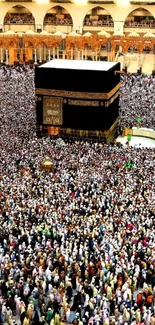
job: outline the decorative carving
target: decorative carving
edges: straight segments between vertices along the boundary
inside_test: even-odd
[[[68,102],[69,105],[82,106],[99,106],[99,101],[90,101],[80,100],[76,100],[72,99],[74,100],[69,99]]]
[[[105,107],[109,107],[111,103],[112,104],[113,103],[115,99],[119,96],[119,92],[117,92],[114,96],[110,98],[110,100],[105,102]]]
[[[147,37],[149,38],[142,37],[120,36],[113,35],[109,39],[102,35],[94,34],[89,37],[83,36],[66,36],[66,45],[65,54],[67,59],[71,59],[73,54],[73,49],[76,49],[78,51],[83,51],[88,48],[88,44],[91,47],[92,51],[97,53],[101,50],[101,46],[107,47],[107,44],[110,39],[111,46],[111,50],[108,54],[109,58],[113,60],[115,56],[116,46],[121,46],[123,53],[127,53],[129,48],[133,46],[137,48],[138,53],[142,53],[145,47],[149,47],[153,51],[155,43],[155,38]],[[62,40],[61,36],[53,35],[45,35],[37,34],[33,35],[25,34],[22,35],[22,41],[23,47],[21,48],[20,40],[21,38],[19,35],[10,35],[0,34],[0,47],[8,50],[11,58],[11,62],[17,61],[17,49],[21,51],[20,56],[20,62],[23,62],[23,57],[22,50],[24,50],[25,56],[25,61],[33,60],[33,50],[39,48],[44,48],[48,49],[57,48],[62,45]],[[13,55],[13,49],[15,50]],[[85,53],[82,54],[85,55]]]
[[[115,50],[117,45],[120,45],[122,48],[123,53],[127,53],[129,48],[133,46],[137,47],[138,53],[142,53],[144,48],[148,46],[152,49],[152,52],[155,44],[155,39],[153,38],[144,38],[140,37],[122,36],[112,36],[110,40],[111,40],[111,50],[113,49]]]
[[[107,139],[109,138],[110,140],[110,137],[114,131],[115,130],[116,130],[118,123],[118,119],[116,119],[112,126],[106,131],[92,130],[83,130],[75,129],[63,128],[61,129],[61,133],[64,134],[80,136],[98,137],[99,136]]]
[[[19,48],[19,44],[20,38],[18,35],[5,35],[1,34],[3,35],[0,34],[0,41],[1,47],[2,47],[9,50],[10,47],[17,48]]]
[[[28,45],[26,44],[33,44],[33,48],[41,47],[42,49],[45,45],[48,49],[55,47],[55,48],[61,46],[62,40],[61,36],[51,35],[43,35],[37,34],[39,35],[23,35],[23,45],[26,46]]]
[[[120,83],[119,83],[108,93],[101,93],[81,92],[77,92],[61,90],[48,89],[36,88],[35,92],[39,95],[49,95],[56,96],[73,98],[78,99],[108,99],[112,97],[119,89],[120,87]]]
[[[62,120],[62,111],[63,99],[58,97],[49,97],[44,96],[43,99],[43,124],[56,125],[62,125],[63,121]]]

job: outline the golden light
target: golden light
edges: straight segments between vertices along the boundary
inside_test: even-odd
[[[88,0],[74,0],[73,2],[78,5],[83,5],[87,4]]]
[[[123,6],[121,7],[125,6],[129,6],[130,5],[130,1],[128,0],[117,0],[117,2],[116,2],[118,6]]]
[[[45,4],[49,3],[49,0],[36,0],[36,3],[41,4]]]

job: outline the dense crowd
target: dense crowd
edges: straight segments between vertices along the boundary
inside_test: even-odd
[[[44,24],[55,25],[73,25],[73,22],[71,17],[70,16],[70,15],[65,16],[63,15],[59,15],[63,17],[59,18],[57,18],[57,15],[47,14],[45,17]]]
[[[0,143],[1,147],[0,158],[0,322],[6,324],[36,325],[53,324],[98,325],[102,324],[133,325],[155,325],[155,237],[155,149],[124,147],[117,145],[79,141],[65,141],[61,139],[53,139],[49,137],[37,138],[35,128],[36,118],[34,96],[34,67],[22,67],[0,68]],[[121,117],[125,126],[127,120],[122,113],[123,107],[127,106],[128,91],[137,93],[138,86],[148,90],[144,95],[146,106],[148,105],[149,87],[155,82],[152,77],[127,76],[122,80],[121,101]],[[52,158],[55,168],[55,173],[48,173],[41,170],[40,163],[47,154]],[[134,106],[138,114],[140,109],[132,96]],[[129,106],[125,109],[126,115],[132,108],[130,97]],[[145,109],[142,95],[138,93],[142,102],[142,113]],[[129,122],[134,123],[132,115]]]
[[[9,24],[34,24],[35,22],[33,15],[30,13],[25,14],[11,13],[7,13],[4,19],[4,23]]]
[[[99,19],[91,19],[87,17],[86,18],[84,21],[84,25],[89,26],[113,26],[114,24],[113,19],[111,18],[103,19],[105,18],[99,17],[97,18]]]
[[[124,26],[126,27],[133,28],[131,27],[135,27],[150,28],[148,27],[153,28],[155,27],[155,20],[153,19],[146,19],[146,18],[144,19],[134,20],[134,16],[132,20],[129,20],[131,19],[126,20]]]
[[[127,75],[123,75],[121,80],[120,101],[120,123],[122,127],[131,127],[136,126],[137,117],[140,116],[141,118],[141,127],[151,128],[155,129],[155,103],[154,99],[155,83],[155,76],[151,75],[144,75],[131,74]]]

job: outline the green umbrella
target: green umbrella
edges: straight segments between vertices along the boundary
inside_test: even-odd
[[[129,168],[133,167],[133,163],[129,161],[128,164],[128,166]]]
[[[124,164],[124,168],[132,168],[133,167],[133,163],[130,161],[129,161]]]
[[[131,139],[131,135],[129,133],[127,136],[127,140],[130,141]]]
[[[140,115],[137,119],[137,122],[140,123],[141,123],[141,119]]]

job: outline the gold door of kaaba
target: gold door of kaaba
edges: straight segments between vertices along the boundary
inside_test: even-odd
[[[64,124],[63,123],[63,116],[62,112],[63,104],[63,98],[59,97],[57,97],[43,96],[43,124],[51,125],[55,126]]]

